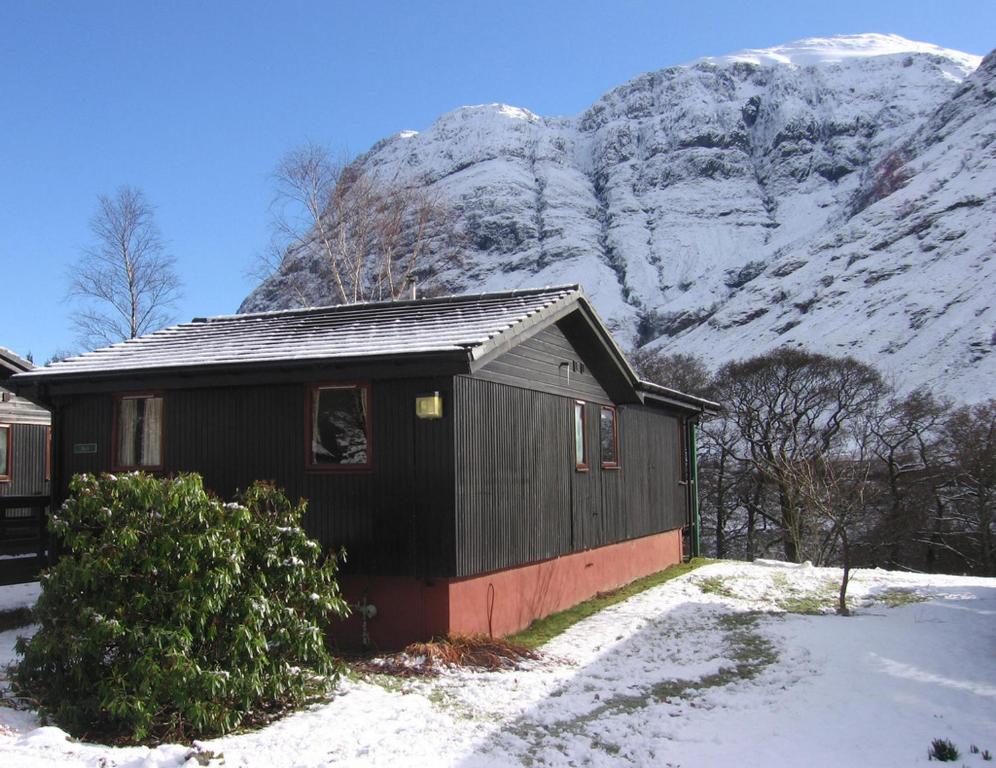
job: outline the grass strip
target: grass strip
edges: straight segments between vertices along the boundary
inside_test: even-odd
[[[534,621],[525,630],[505,638],[510,642],[530,648],[537,648],[563,632],[580,621],[610,606],[623,601],[646,590],[686,574],[698,568],[718,561],[707,558],[694,558],[688,562],[676,564],[664,570],[638,579],[613,591],[602,593],[571,608]]]

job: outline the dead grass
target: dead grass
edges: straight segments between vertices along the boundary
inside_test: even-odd
[[[455,667],[492,671],[517,668],[523,661],[539,658],[539,653],[523,645],[507,640],[489,637],[485,635],[456,636],[411,644],[400,653],[356,662],[352,666],[360,672],[375,674],[385,674],[400,677],[424,677],[437,675],[442,668]]]

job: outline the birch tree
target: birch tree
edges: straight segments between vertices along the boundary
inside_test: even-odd
[[[263,264],[263,274],[279,273],[300,306],[318,302],[349,303],[371,300],[396,300],[410,295],[414,281],[431,278],[437,267],[455,255],[453,218],[447,205],[423,185],[391,183],[363,170],[357,164],[335,159],[325,147],[313,143],[287,152],[274,173],[275,186],[274,215],[275,243]],[[319,271],[300,268],[303,256],[318,256]]]
[[[181,294],[181,283],[175,271],[175,259],[166,253],[164,242],[154,217],[154,209],[139,189],[122,185],[113,196],[101,195],[98,199],[98,209],[89,224],[94,240],[73,266],[69,276],[69,296],[77,305],[71,316],[78,342],[87,349],[132,338],[157,330],[172,321],[175,305]]]

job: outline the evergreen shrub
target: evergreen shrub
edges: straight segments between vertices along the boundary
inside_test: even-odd
[[[197,474],[160,479],[139,472],[123,475],[79,475],[71,481],[69,498],[51,518],[49,531],[63,544],[63,556],[42,578],[42,591],[36,610],[39,632],[17,646],[23,658],[12,675],[16,693],[34,703],[42,714],[77,737],[142,742],[212,736],[261,722],[330,690],[340,671],[324,643],[328,621],[349,612],[336,581],[337,558],[325,555],[300,527],[305,504],[295,506],[273,486],[258,482],[229,504],[207,494]]]

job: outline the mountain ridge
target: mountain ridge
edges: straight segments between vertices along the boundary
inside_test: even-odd
[[[786,344],[855,355],[881,367],[905,389],[925,383],[969,401],[985,396],[993,374],[994,310],[980,287],[993,280],[993,241],[986,239],[996,188],[992,57],[980,58],[884,34],[809,39],[793,44],[702,59],[638,76],[608,92],[576,117],[545,117],[511,105],[476,105],[445,113],[423,132],[400,132],[377,143],[358,160],[369,171],[385,178],[426,185],[452,201],[467,245],[461,263],[434,277],[448,291],[500,289],[580,281],[625,347],[644,345],[702,354],[711,365]],[[278,273],[250,295],[241,309],[272,308],[290,300]],[[328,303],[318,285],[310,301]]]

